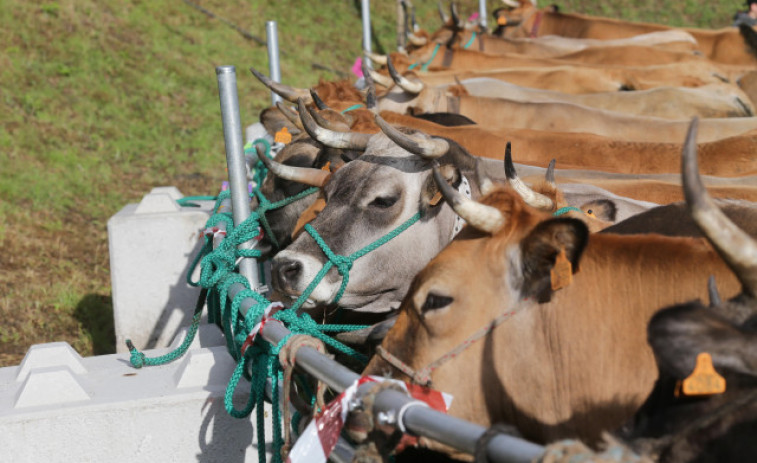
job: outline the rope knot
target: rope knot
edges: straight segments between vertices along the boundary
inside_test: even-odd
[[[130,339],[126,339],[126,345],[130,352],[130,362],[132,366],[138,369],[143,367],[145,363],[146,356],[142,353],[138,351]]]

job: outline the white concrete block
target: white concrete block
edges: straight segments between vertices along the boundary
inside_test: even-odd
[[[241,420],[230,417],[224,408],[223,397],[227,382],[233,372],[234,363],[221,339],[221,345],[191,348],[184,357],[170,364],[136,369],[130,365],[128,353],[85,358],[71,357],[65,343],[33,346],[21,366],[0,368],[0,426],[3,430],[1,461],[24,462],[96,462],[188,462],[231,462],[258,461],[255,410],[252,416]],[[250,384],[242,378],[234,394],[234,403],[241,409],[249,396]],[[270,405],[266,404],[266,447],[271,445]],[[143,352],[150,358],[165,354],[170,349],[158,349]],[[214,326],[201,326],[200,333],[213,333]],[[199,337],[206,340],[213,338],[213,334]]]
[[[154,188],[138,205],[128,204],[108,221],[108,228],[115,331],[117,352],[126,352],[125,339],[131,339],[136,347],[141,349],[167,346],[181,327],[190,323],[200,289],[186,284],[186,276],[191,262],[202,246],[201,232],[212,211],[213,201],[198,201],[201,207],[180,207],[175,201],[183,196],[175,187]]]

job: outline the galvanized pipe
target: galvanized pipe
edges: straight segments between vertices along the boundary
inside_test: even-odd
[[[485,30],[487,29],[487,13],[486,0],[479,0],[479,23],[481,27]]]
[[[276,21],[266,21],[266,35],[270,77],[274,82],[281,83],[281,78],[278,41],[277,28]],[[271,94],[272,105],[275,106],[277,102],[282,101],[282,99],[279,95],[272,91]]]
[[[364,59],[367,63],[368,67],[372,69],[372,64],[366,55],[372,53],[371,42],[371,34],[370,11],[370,0],[361,0],[361,14],[362,18],[363,40]]]
[[[244,146],[242,140],[242,133],[237,91],[235,66],[220,66],[216,68],[226,151],[226,156],[229,179],[229,187],[231,194],[232,215],[235,225],[239,225],[250,216],[250,200],[247,187],[246,165],[244,155]],[[239,273],[249,281],[251,288],[257,289],[260,285],[258,271],[255,260],[250,258],[243,258],[239,264]],[[239,245],[239,249],[252,249],[253,245],[249,241]]]

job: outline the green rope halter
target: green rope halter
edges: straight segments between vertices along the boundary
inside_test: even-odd
[[[584,212],[580,209],[576,207],[570,206],[566,206],[568,207],[563,207],[559,209],[553,213],[553,216],[557,217],[565,214],[571,211],[574,211],[582,213]]]
[[[471,37],[468,42],[464,45],[463,49],[468,49],[473,43],[476,38],[477,34],[475,31],[473,31]]]
[[[421,70],[425,72],[426,71],[427,71],[430,64],[434,59],[441,45],[440,43],[437,43],[434,49],[430,58],[427,62],[424,63],[416,62],[410,65],[408,69],[412,70],[419,65],[421,65]]]

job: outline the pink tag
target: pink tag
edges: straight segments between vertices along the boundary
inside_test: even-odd
[[[351,69],[352,73],[358,78],[362,78],[363,77],[362,66],[362,57],[357,57]]]
[[[478,12],[474,12],[473,15],[472,13],[468,19],[468,22],[473,22],[477,21],[479,17],[479,13]]]

